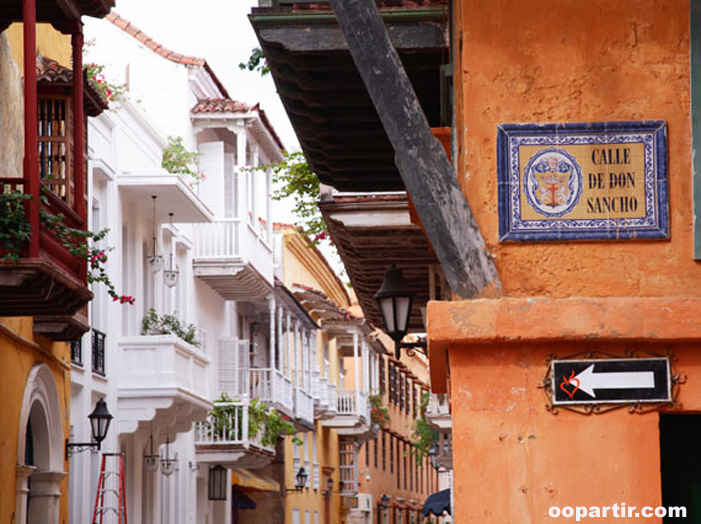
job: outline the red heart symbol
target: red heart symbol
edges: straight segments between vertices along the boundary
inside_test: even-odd
[[[576,371],[572,370],[570,377],[563,376],[563,381],[560,385],[560,389],[568,395],[571,400],[573,400],[574,395],[580,386],[580,382],[578,378],[574,378],[575,372]],[[569,385],[575,386],[571,392],[565,387]]]

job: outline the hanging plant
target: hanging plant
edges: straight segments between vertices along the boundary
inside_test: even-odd
[[[105,66],[94,63],[89,63],[84,65],[84,70],[89,82],[98,92],[105,102],[117,102],[125,99],[127,90],[125,84],[115,84],[108,81],[104,73]]]
[[[369,400],[371,407],[371,419],[373,423],[378,425],[381,428],[387,428],[390,424],[389,408],[383,403],[383,394],[381,393],[376,395],[370,395]]]

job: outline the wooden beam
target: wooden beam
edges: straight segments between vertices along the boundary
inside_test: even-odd
[[[490,285],[500,289],[498,273],[486,249],[482,235],[456,179],[455,172],[440,142],[434,137],[414,91],[390,38],[374,0],[330,0],[352,56],[394,149],[397,167],[435,250],[453,292],[460,298],[474,297]]]

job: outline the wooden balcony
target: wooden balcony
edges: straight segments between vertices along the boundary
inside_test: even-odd
[[[38,323],[42,322],[41,318],[55,323],[60,321],[81,323],[79,319],[71,322],[70,318],[77,314],[92,299],[92,294],[87,287],[87,261],[73,256],[56,237],[55,233],[48,228],[45,223],[41,223],[38,229],[32,230],[31,235],[38,236],[38,248],[36,253],[30,253],[29,244],[18,246],[16,253],[19,259],[0,262],[0,316],[39,316]],[[63,225],[76,229],[84,229],[84,221],[57,195],[50,190],[45,193],[39,210],[49,216],[63,215]],[[1,178],[0,183],[0,192],[18,191],[23,192],[25,184],[22,178]],[[26,207],[35,205],[32,201],[27,201]],[[0,255],[7,255],[9,251],[0,251]],[[85,325],[81,332],[86,332],[89,326]]]

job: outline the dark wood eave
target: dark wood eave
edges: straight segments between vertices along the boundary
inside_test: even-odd
[[[405,194],[388,195],[336,196],[322,200],[320,208],[344,265],[365,317],[376,326],[384,326],[377,304],[373,297],[381,286],[386,272],[393,261],[402,270],[410,291],[414,293],[414,298],[409,327],[409,332],[426,332],[421,309],[425,307],[430,297],[441,298],[442,293],[439,262],[431,249],[422,229],[411,222],[409,216],[409,205]],[[429,289],[432,282],[434,286],[433,294]]]
[[[254,9],[250,19],[263,49],[282,100],[310,166],[322,182],[341,191],[403,191],[404,186],[394,161],[394,152],[360,76],[352,60],[345,40],[327,3],[325,8],[294,9],[290,7]],[[447,61],[447,2],[439,0],[420,2],[391,2],[407,6],[383,9],[382,13],[393,42],[397,48],[425,113],[432,126],[442,126],[440,119],[440,83],[439,68]]]
[[[36,9],[37,23],[48,23],[64,34],[72,34],[75,21],[84,16],[99,18],[106,16],[115,4],[115,0],[36,0]],[[5,30],[12,22],[19,22],[23,21],[22,0],[1,0],[0,5],[0,31]]]

